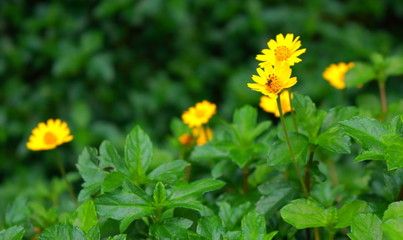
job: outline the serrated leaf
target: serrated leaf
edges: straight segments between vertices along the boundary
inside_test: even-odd
[[[241,219],[250,209],[250,202],[247,202],[242,204],[235,207],[230,207],[232,206],[228,203],[223,201],[216,204],[219,206],[219,216],[222,220],[224,224],[224,225],[228,230],[232,230],[237,226]]]
[[[141,181],[149,167],[151,163],[152,159],[152,144],[148,136],[139,126],[136,126],[129,134],[126,139],[125,148],[124,153],[125,151],[125,158],[126,164],[133,175],[140,181]]]
[[[383,222],[385,222],[391,219],[403,218],[403,201],[398,201],[400,202],[394,202],[389,205],[387,209],[384,213],[384,215],[382,219]]]
[[[318,145],[324,148],[329,151],[336,153],[342,154],[343,153],[350,153],[350,147],[351,143],[350,141],[350,137],[347,135],[342,131],[338,125],[335,126],[328,129],[324,132],[319,135],[317,139]]]
[[[189,164],[182,160],[176,160],[176,161],[165,163],[159,166],[147,175],[149,179],[155,181],[159,181],[168,182],[184,178],[184,169]]]
[[[352,232],[347,235],[353,240],[378,240],[383,239],[382,228],[382,223],[380,219],[374,214],[370,213],[361,213],[363,214],[356,215],[353,219],[351,226],[351,231]]]
[[[189,184],[185,184],[178,186],[176,186],[173,190],[172,188],[172,193],[169,197],[169,201],[172,203],[183,200],[184,199],[190,198],[197,197],[202,194],[209,191],[213,191],[222,188],[225,184],[226,183],[222,181],[209,178],[205,178],[205,179],[198,180]]]
[[[259,214],[254,210],[253,210],[248,213],[248,214],[244,216],[241,222],[241,224],[242,234],[245,240],[262,240],[264,237],[266,233],[266,226],[264,217]]]
[[[246,105],[241,108],[236,110],[234,113],[233,119],[234,127],[236,128],[239,135],[239,139],[249,139],[253,137],[251,136],[250,135],[250,131],[255,127],[257,119],[257,110],[249,105]]]
[[[198,222],[197,229],[197,233],[209,239],[214,240],[221,240],[221,237],[224,236],[225,232],[226,232],[222,222],[220,218],[216,216],[209,216],[207,217],[202,217]]]
[[[154,208],[146,201],[142,198],[132,193],[117,191],[112,192],[99,196],[95,201],[97,212],[99,215],[117,220],[120,220],[127,217],[135,216],[138,218],[150,215],[154,213]]]
[[[365,201],[359,200],[355,200],[353,201],[348,203],[338,210],[338,218],[339,220],[335,227],[336,228],[345,228],[351,225],[354,217],[358,214],[361,213],[369,213],[373,212],[369,205]]]
[[[391,135],[393,136],[384,136],[384,138],[383,139],[386,145],[386,150],[385,157],[388,169],[389,170],[391,170],[403,167],[403,138],[399,136],[395,136]]]
[[[288,223],[292,225],[296,228],[299,229],[317,227],[323,227],[327,225],[326,218],[327,218],[325,210],[322,206],[315,202],[311,200],[307,199],[298,199],[292,201],[287,205],[283,207],[280,211],[282,218]]]
[[[176,239],[180,240],[185,239],[204,239],[199,237],[202,237],[188,230],[188,228],[192,225],[192,221],[186,219],[180,218],[170,218],[172,219],[167,219],[160,223],[155,224],[151,225],[150,230],[150,232],[152,236],[157,238],[158,239]]]
[[[309,135],[310,139],[315,138],[318,134],[323,120],[325,116],[325,112],[318,112],[316,109],[315,103],[307,96],[300,95],[295,93],[292,101],[296,114],[297,119],[299,125],[303,126]]]
[[[97,225],[98,223],[98,219],[93,201],[90,199],[81,205],[70,215],[69,219],[69,223],[79,228],[85,232],[88,233],[90,229]]]
[[[120,172],[112,172],[108,174],[107,174],[102,184],[101,188],[102,192],[107,192],[112,191],[117,188],[122,186],[122,184],[124,180],[126,177],[127,176]]]
[[[39,238],[39,240],[86,240],[85,233],[81,230],[79,228],[75,227],[70,224],[66,223],[59,223],[57,224],[44,230],[42,234]]]
[[[348,71],[347,72],[345,76],[345,82],[347,87],[356,87],[361,84],[364,84],[376,78],[376,73],[373,67],[368,64],[367,64],[360,62],[355,62],[354,67]]]
[[[403,239],[403,218],[398,218],[400,219],[391,219],[387,221],[382,224],[382,229],[384,234],[388,240],[399,240]]]
[[[254,152],[253,150],[254,150],[253,146],[249,146],[239,147],[235,145],[234,146],[230,151],[230,155],[231,159],[235,163],[241,168],[242,168],[250,161],[252,157]]]
[[[403,74],[403,56],[394,56],[390,57],[385,60],[386,62],[386,67],[385,72],[386,76],[394,76]]]
[[[80,192],[78,198],[80,202],[88,199],[91,195],[100,190],[103,181],[107,174],[100,169],[98,165],[97,154],[97,150],[93,148],[86,147],[80,155],[78,161],[77,167],[81,176],[84,179],[83,188]]]
[[[290,185],[285,182],[268,182],[258,187],[260,193],[263,195],[256,204],[256,210],[260,213],[270,217],[280,208],[282,207],[294,197],[294,193],[295,191]]]
[[[153,196],[154,202],[157,206],[158,205],[165,202],[167,198],[166,190],[164,184],[160,182],[158,182],[155,187]]]
[[[100,150],[100,159],[113,165],[116,169],[118,171],[124,174],[129,176],[131,174],[130,173],[127,167],[126,163],[123,158],[119,155],[117,151],[112,144],[108,141],[104,141],[101,143]]]
[[[153,200],[146,192],[136,185],[131,182],[130,180],[126,179],[123,182],[122,186],[124,191],[126,192],[133,193],[139,198],[140,198],[145,202],[146,202],[150,205],[151,205]]]
[[[25,231],[23,227],[19,226],[13,226],[11,227],[0,231],[0,239],[3,240],[20,240],[23,238]]]
[[[338,122],[350,119],[355,116],[357,116],[359,112],[357,108],[358,107],[348,106],[339,106],[337,107],[331,108],[325,116],[325,117],[322,123],[322,127],[321,130],[324,131],[337,124]]]
[[[385,146],[380,137],[383,135],[391,134],[390,133],[385,124],[375,119],[364,117],[360,117],[356,116],[350,120],[346,120],[339,123],[344,131],[363,147],[364,150],[374,152],[383,153],[385,149]]]
[[[385,160],[385,155],[383,153],[373,152],[363,152],[354,159],[354,161],[358,161],[371,160]]]
[[[126,234],[121,234],[111,237],[110,237],[106,240],[126,240]]]
[[[273,145],[269,153],[267,161],[268,165],[273,167],[284,168],[287,164],[292,163],[292,159],[290,153],[289,148],[286,142],[280,141],[276,141]],[[307,160],[309,152],[309,144],[308,140],[303,134],[294,133],[289,135],[292,146],[292,149],[297,162],[304,164]]]

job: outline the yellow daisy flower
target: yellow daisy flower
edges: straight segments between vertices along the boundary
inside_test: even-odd
[[[42,122],[38,124],[36,128],[32,130],[32,133],[29,139],[29,142],[26,143],[27,148],[34,151],[44,150],[48,150],[56,148],[57,146],[70,141],[74,138],[70,134],[70,130],[68,127],[66,122],[62,122],[60,119],[52,120],[54,119],[49,119],[46,124]]]
[[[292,71],[290,67],[287,63],[280,63],[273,66],[265,66],[264,69],[257,68],[257,72],[259,76],[253,74],[252,79],[257,83],[247,83],[248,87],[255,91],[261,92],[263,94],[271,98],[277,99],[278,94],[284,89],[289,88],[293,86],[297,83],[297,77],[291,77]]]
[[[329,81],[330,84],[334,87],[338,89],[342,89],[346,88],[345,79],[345,75],[347,71],[354,67],[354,63],[352,62],[351,62],[347,64],[343,62],[341,62],[337,64],[332,64],[328,67],[325,70],[322,75],[325,80]]]
[[[280,115],[276,99],[267,97],[268,96],[261,96],[259,106],[265,111],[271,113],[273,113],[276,117],[280,117]],[[288,90],[284,90],[280,95],[281,95],[281,105],[283,113],[284,114],[292,111],[289,95],[290,94]],[[292,95],[291,93],[291,97],[292,99]]]
[[[287,34],[285,38],[281,33],[276,36],[276,41],[272,39],[267,43],[269,49],[263,49],[262,52],[263,54],[256,55],[256,59],[264,62],[260,64],[260,68],[266,65],[274,65],[278,62],[286,61],[292,67],[294,64],[303,61],[297,57],[306,51],[306,49],[298,49],[302,46],[298,36],[294,39],[294,34]]]
[[[196,144],[199,145],[203,145],[211,140],[213,136],[213,132],[211,128],[197,127],[192,129],[192,134],[196,139]]]
[[[208,123],[209,119],[216,113],[216,105],[211,103],[205,100],[201,102],[196,104],[195,107],[191,107],[186,111],[182,114],[182,118],[183,122],[189,126],[191,128],[195,127],[199,127],[204,124]]]

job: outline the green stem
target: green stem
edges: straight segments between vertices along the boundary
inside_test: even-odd
[[[288,92],[289,103],[290,101],[291,112],[293,123],[295,131],[298,133],[298,128],[295,115],[294,110],[292,103],[292,101],[291,94],[292,94],[290,90]]]
[[[73,188],[71,183],[67,178],[65,168],[64,168],[60,154],[60,152],[56,150],[56,158],[60,172],[66,184],[68,192],[69,192],[70,196],[75,204],[77,205],[78,203],[77,198],[73,190]]]
[[[299,181],[301,185],[303,190],[306,197],[309,197],[309,193],[304,182],[294,154],[293,151],[289,137],[286,125],[284,120],[284,116],[282,111],[281,102],[281,94],[279,94],[277,99],[277,103],[280,115],[280,117],[282,125],[284,132],[285,137],[290,153],[297,175]]]
[[[381,103],[383,115],[386,115],[387,111],[387,104],[386,97],[385,82],[383,81],[378,81],[378,83],[380,94]]]
[[[314,236],[315,240],[320,240],[319,229],[320,228],[316,227],[314,229]]]
[[[248,179],[249,173],[249,169],[247,166],[242,169],[242,181],[243,193],[246,194],[248,190]]]
[[[311,148],[309,158],[307,164],[305,168],[305,184],[307,188],[308,194],[310,194],[311,185],[310,183],[311,177],[311,173],[310,168],[312,164],[314,155],[314,148]]]
[[[329,240],[334,240],[335,232],[335,230],[330,230],[329,233]]]

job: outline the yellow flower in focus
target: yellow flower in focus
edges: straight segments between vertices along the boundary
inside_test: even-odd
[[[263,49],[262,52],[263,54],[256,55],[256,59],[264,62],[259,64],[261,68],[267,65],[274,65],[278,62],[282,62],[285,61],[291,66],[297,63],[302,61],[298,56],[307,51],[304,49],[298,49],[302,46],[298,36],[294,39],[294,34],[287,34],[285,38],[281,33],[276,36],[276,41],[272,39],[267,43],[269,49]]]
[[[203,145],[211,140],[213,136],[213,133],[211,128],[203,127],[197,127],[192,129],[192,134],[196,139],[196,145]]]
[[[199,127],[204,124],[208,123],[209,119],[216,113],[216,105],[211,103],[205,100],[201,102],[196,104],[195,107],[191,107],[186,111],[182,114],[182,118],[183,122],[189,126],[190,128]]]
[[[347,71],[354,67],[354,63],[352,62],[347,64],[343,62],[336,64],[332,64],[328,67],[325,70],[322,75],[325,80],[329,81],[330,84],[334,87],[338,89],[344,89],[346,86],[344,79],[345,81],[345,75]]]
[[[266,112],[273,113],[276,117],[280,117],[280,115],[276,99],[267,97],[268,96],[263,96],[260,98],[260,102],[259,106]],[[287,89],[280,94],[281,96],[281,105],[283,113],[284,114],[292,111],[289,95],[290,93]],[[291,93],[291,97],[292,99],[292,95]]]
[[[27,148],[34,151],[44,150],[48,150],[56,148],[57,146],[70,141],[74,138],[70,134],[70,130],[68,127],[66,122],[62,122],[60,119],[52,120],[54,119],[49,119],[46,124],[42,122],[38,124],[38,126],[33,130],[28,142],[26,144]]]
[[[261,92],[263,94],[271,98],[277,99],[278,94],[284,89],[290,88],[297,83],[297,77],[291,77],[292,71],[290,67],[287,63],[279,63],[274,66],[266,66],[262,69],[257,67],[257,73],[260,75],[253,75],[252,78],[256,83],[247,83],[248,87],[255,91]]]
[[[187,133],[186,133],[184,134],[183,134],[178,138],[179,142],[183,145],[190,145],[192,143],[192,139],[193,140],[191,135]]]

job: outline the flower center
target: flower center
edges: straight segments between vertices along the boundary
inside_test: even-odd
[[[53,133],[49,132],[46,132],[43,139],[45,144],[50,145],[52,145],[56,143],[57,142],[57,138],[56,137]]]
[[[196,111],[196,117],[199,118],[203,118],[205,115],[205,111],[203,110],[200,110]]]
[[[268,91],[273,93],[277,93],[281,90],[281,86],[277,76],[273,74],[269,74],[267,79],[267,83],[265,84]]]
[[[282,61],[283,61],[289,58],[291,54],[291,53],[288,47],[284,46],[278,46],[275,50],[275,56],[277,60]]]

